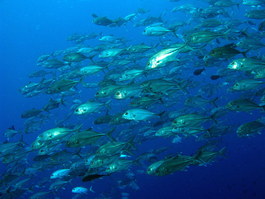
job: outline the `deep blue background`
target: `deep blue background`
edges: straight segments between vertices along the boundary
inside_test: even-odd
[[[38,69],[36,62],[37,58],[41,55],[72,46],[72,44],[65,39],[70,35],[74,33],[79,33],[102,32],[106,34],[113,34],[135,39],[140,42],[145,38],[141,33],[144,28],[134,28],[131,24],[118,28],[99,27],[93,24],[91,14],[95,13],[99,15],[108,16],[112,18],[123,16],[134,12],[139,8],[144,8],[151,10],[151,14],[158,15],[164,10],[168,11],[176,5],[165,0],[96,0],[98,1],[89,0],[1,0],[0,5],[0,65],[1,69],[0,78],[0,112],[1,116],[0,131],[2,132],[11,125],[15,125],[18,128],[23,128],[23,121],[20,117],[21,112],[31,108],[35,105],[37,107],[40,102],[44,103],[43,96],[32,98],[25,98],[18,92],[19,88],[31,80],[26,75]],[[264,135],[260,135],[247,138],[238,138],[234,132],[225,137],[223,141],[227,147],[227,153],[225,157],[206,167],[192,167],[186,172],[178,172],[172,175],[161,177],[156,177],[145,175],[138,175],[137,182],[141,189],[136,192],[130,192],[132,199],[142,199],[149,198],[156,199],[191,198],[234,199],[265,198],[265,146],[264,148],[265,139]],[[71,192],[70,187],[61,193],[64,198],[71,198],[68,196]],[[100,191],[99,187],[102,182],[102,187],[106,186],[105,181],[100,181],[96,186],[95,191]],[[186,150],[192,142],[182,143],[181,147]],[[26,138],[25,141],[29,140],[33,138]],[[88,197],[93,197],[92,192]],[[198,5],[198,1],[193,1]],[[1,134],[1,139],[4,139]]]

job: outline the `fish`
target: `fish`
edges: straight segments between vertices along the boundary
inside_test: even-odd
[[[239,137],[246,137],[250,136],[254,134],[260,134],[263,129],[265,128],[265,124],[257,120],[253,121],[251,121],[240,125],[237,129],[236,132]]]
[[[257,88],[263,84],[264,84],[264,82],[259,80],[247,79],[243,79],[241,80],[236,82],[231,88],[231,90],[236,91],[242,91],[251,90]]]
[[[83,187],[75,187],[72,189],[72,193],[81,194],[88,194],[88,189]]]
[[[245,71],[251,71],[259,68],[264,67],[265,63],[265,61],[259,60],[260,59],[250,58],[240,58],[233,61],[228,65],[228,69],[234,70]]]
[[[209,120],[215,120],[213,116],[207,116],[199,114],[193,113],[189,113],[191,114],[186,114],[178,116],[178,117],[173,120],[172,125],[179,128],[188,127],[192,127],[190,126],[196,127],[200,126],[203,123]]]
[[[232,43],[233,44],[229,44],[222,47],[218,47],[211,50],[210,53],[211,56],[219,58],[231,58],[239,54],[241,54],[245,57],[246,57],[246,53],[249,51],[242,52],[236,49],[235,48],[236,45]]]
[[[251,19],[265,19],[265,10],[263,9],[253,9],[255,10],[250,10],[246,12],[245,16]]]
[[[64,62],[56,59],[49,59],[47,60],[46,60],[40,64],[45,68],[50,69],[58,69],[68,64]]]
[[[35,117],[39,115],[41,113],[42,113],[43,110],[41,109],[37,109],[33,108],[33,109],[28,110],[21,114],[21,118],[25,118],[23,119],[28,118]]]
[[[107,173],[113,173],[121,171],[126,170],[136,162],[134,160],[120,159],[119,159],[109,165],[108,166],[105,171]]]
[[[198,44],[211,42],[213,40],[221,37],[226,37],[230,30],[228,30],[224,33],[222,33],[210,31],[199,31],[189,34],[186,36],[186,40],[188,44]]]
[[[160,51],[151,57],[148,61],[147,66],[146,64],[146,69],[153,69],[164,66],[169,62],[173,61],[177,61],[179,60],[174,57],[179,53],[179,48],[167,48]]]
[[[123,87],[116,89],[116,91],[114,95],[114,98],[117,99],[124,99],[132,97],[139,96],[141,95],[142,89],[137,86],[125,86],[127,87]]]
[[[67,62],[81,62],[89,58],[86,57],[86,56],[80,53],[76,52],[72,53],[71,53],[64,55],[63,60]]]
[[[233,100],[229,102],[226,106],[229,110],[236,111],[244,111],[246,112],[255,110],[260,109],[264,110],[265,106],[263,105],[259,105],[252,101],[248,99],[244,98],[240,98],[240,99]]]
[[[112,173],[108,174],[104,174],[106,175],[102,174],[88,174],[84,176],[83,176],[82,180],[83,182],[94,181],[96,179],[101,178],[106,176],[110,176],[111,174]]]
[[[264,11],[264,0],[244,0],[240,3],[234,0],[205,0],[201,2],[177,3],[173,6],[169,1],[159,2],[158,13],[152,7],[158,6],[157,1],[149,10],[133,8],[134,1],[129,2],[134,12],[123,15],[112,10],[104,16],[107,4],[97,8],[97,4],[92,5],[94,10],[102,10],[101,14],[90,16],[87,33],[72,33],[66,36],[67,46],[57,50],[54,45],[49,53],[37,56],[36,63],[38,69],[27,67],[24,59],[20,59],[23,70],[30,79],[20,86],[19,93],[28,100],[29,104],[23,102],[23,111],[15,110],[23,120],[18,129],[6,122],[3,133],[4,137],[0,145],[0,159],[3,164],[0,186],[0,198],[59,198],[70,188],[74,198],[87,198],[89,192],[93,192],[95,198],[130,198],[129,189],[136,191],[140,188],[136,182],[138,174],[156,176],[177,175],[176,172],[187,171],[192,167],[209,166],[215,163],[225,155],[226,151],[231,149],[223,139],[227,136],[234,136],[237,141],[263,133],[265,128],[263,114],[265,102],[265,92],[264,83],[265,75],[264,36],[265,32]],[[93,188],[75,184],[79,180],[93,183]],[[108,181],[108,186],[104,193],[97,187]],[[81,28],[83,19],[77,19]],[[13,73],[12,78],[17,79],[18,74]],[[5,63],[13,62],[11,56]],[[14,107],[5,107],[11,112]],[[181,147],[189,144],[189,148]]]
[[[151,118],[156,117],[161,115],[162,114],[157,114],[144,109],[130,109],[123,113],[122,118],[129,120],[138,121],[149,120]]]
[[[130,148],[134,147],[134,137],[127,142],[111,141],[105,144],[100,146],[96,152],[97,155],[104,156],[113,156],[113,157],[116,161],[116,159],[120,157],[118,157],[114,156],[116,155],[120,152],[124,151],[128,151]]]
[[[164,176],[173,173],[177,171],[182,171],[184,170],[195,162],[194,158],[191,156],[179,155],[178,155],[158,161],[150,165],[147,170],[147,174],[157,176]]]
[[[12,127],[7,128],[4,132],[4,136],[9,139],[10,138],[14,137],[15,135],[19,135],[21,132],[18,130],[16,130],[14,125],[10,126]]]
[[[210,163],[214,161],[218,156],[224,156],[225,152],[226,152],[226,148],[225,147],[219,150],[216,150],[214,145],[210,143],[206,143],[206,144],[199,148],[193,156],[193,157],[195,160],[194,164],[196,165],[197,164],[200,166],[205,166]]]
[[[62,178],[69,175],[70,171],[70,169],[60,169],[58,170],[53,172],[51,176],[50,175],[50,179],[53,179]]]
[[[93,131],[89,129],[85,131],[78,132],[72,135],[67,139],[66,144],[67,147],[80,147],[82,146],[95,144],[97,140],[98,140],[102,137],[106,136],[110,138],[111,140],[113,139],[110,134],[114,131],[113,130],[112,128],[108,133],[104,134],[105,133],[100,133]]]
[[[81,80],[79,81],[67,79],[62,79],[55,81],[50,85],[49,86],[46,91],[47,94],[52,94],[61,93],[65,91],[67,91],[77,85]]]
[[[162,26],[163,25],[159,23],[157,24],[153,24],[148,26],[144,29],[143,34],[149,36],[161,36],[166,34],[170,32],[171,32],[173,31],[169,29]]]
[[[202,69],[197,69],[193,71],[193,74],[197,76],[200,75],[204,70],[205,72],[205,68],[200,68]]]
[[[92,22],[97,25],[104,26],[108,26],[114,24],[114,21],[106,17],[100,17],[95,14],[92,14],[93,20]]]
[[[50,98],[48,102],[42,109],[47,112],[51,111],[51,110],[59,108],[59,107],[61,104],[65,106],[65,102],[63,98],[57,99]]]
[[[123,81],[132,80],[137,77],[140,76],[145,73],[145,71],[140,69],[130,69],[132,70],[127,70],[123,72],[119,78],[119,81]]]
[[[112,100],[105,102],[107,103],[95,102],[89,101],[80,105],[74,110],[74,114],[79,115],[89,114],[92,113],[97,112],[105,106],[105,107],[108,106],[111,101]]]
[[[33,143],[32,144],[31,148],[34,149],[39,149],[49,144],[53,141],[55,141],[64,137],[70,134],[70,133],[77,132],[79,131],[82,125],[79,126],[73,129],[63,128],[58,127],[56,128],[49,129],[43,132],[39,135],[37,137]]]
[[[123,50],[124,49],[115,48],[111,48],[113,49],[108,49],[104,50],[99,54],[99,58],[106,58],[115,57],[121,54]]]
[[[255,6],[259,7],[260,6],[264,4],[265,3],[264,0],[243,0],[242,4],[245,5],[254,7]]]

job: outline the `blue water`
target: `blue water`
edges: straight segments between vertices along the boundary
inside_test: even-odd
[[[70,47],[75,45],[65,39],[74,33],[92,33],[112,34],[116,36],[128,38],[136,43],[144,42],[154,44],[159,42],[159,38],[148,38],[142,34],[143,27],[133,27],[133,21],[123,26],[114,28],[93,25],[91,14],[95,13],[100,16],[107,16],[111,18],[122,17],[134,12],[139,8],[144,8],[151,11],[148,15],[158,16],[164,11],[168,21],[173,22],[180,18],[173,18],[177,15],[169,12],[175,5],[187,4],[184,0],[176,3],[162,0],[77,0],[0,0],[0,58],[1,62],[0,85],[0,112],[1,116],[0,131],[4,132],[7,128],[13,125],[18,129],[23,129],[24,120],[20,118],[21,113],[33,107],[38,108],[40,104],[44,105],[50,96],[41,95],[31,98],[26,98],[19,92],[19,88],[33,80],[28,78],[28,74],[39,69],[35,62],[39,56]],[[83,186],[88,188],[92,185],[95,193],[91,192],[82,198],[95,198],[101,193],[114,191],[112,193],[113,198],[121,198],[121,192],[128,192],[130,199],[224,199],[265,199],[265,146],[265,134],[242,138],[237,137],[236,133],[232,132],[222,137],[222,146],[226,146],[227,152],[224,157],[219,157],[216,161],[205,167],[192,167],[183,172],[177,172],[171,175],[161,177],[151,176],[144,174],[136,174],[136,181],[140,189],[136,190],[127,189],[121,190],[116,184],[121,174],[115,174],[109,178],[105,178],[94,182],[82,183],[80,179],[75,179],[56,194],[60,198],[68,199],[74,197],[70,190],[75,186]],[[177,152],[192,153],[201,145],[191,137],[172,147]],[[242,121],[250,121],[256,118],[256,114],[263,114],[257,111],[252,114],[234,114],[233,121],[230,125],[237,124],[242,124]],[[147,142],[143,149],[151,149],[159,144],[163,146],[172,145],[169,140],[163,138],[153,142]],[[242,6],[238,9],[236,6],[227,9],[238,14],[240,20],[247,20],[239,13],[249,8]],[[94,90],[84,89],[82,95],[82,101],[94,95]],[[29,144],[33,141],[40,132],[24,136],[24,141]],[[52,111],[66,113],[70,112],[65,107]],[[198,5],[205,5],[204,2],[193,0],[188,2]],[[51,170],[38,174],[43,177],[49,177]],[[53,128],[52,123],[48,123],[43,130],[49,128]],[[2,173],[4,173],[6,166],[1,163]],[[17,198],[29,198],[29,193]],[[1,133],[0,138],[3,143],[5,139]],[[92,39],[88,44],[93,45]],[[180,17],[187,17],[183,13]]]

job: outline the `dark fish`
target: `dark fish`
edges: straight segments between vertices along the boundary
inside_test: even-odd
[[[33,161],[41,161],[49,158],[51,156],[49,155],[45,154],[47,155],[38,155],[33,158]]]
[[[219,75],[213,75],[209,78],[212,80],[216,80],[222,77]]]
[[[230,44],[220,47],[215,48],[210,51],[210,55],[217,58],[230,58],[236,56],[234,55],[242,54],[245,58],[247,51],[246,52],[242,52],[236,49],[235,48],[235,44]]]
[[[43,108],[44,111],[48,111],[58,108],[60,105],[61,104],[65,105],[64,104],[64,100],[62,98],[57,100],[55,100],[51,98],[50,99],[49,101]]]
[[[28,118],[36,116],[40,114],[43,110],[41,109],[37,109],[33,108],[33,109],[28,110],[21,114],[21,118]]]
[[[192,73],[197,76],[201,74],[205,69],[206,68],[200,68],[202,69],[197,69]]]
[[[62,79],[60,80],[54,81],[49,87],[46,92],[48,94],[60,93],[61,92],[66,91],[77,85],[77,84],[82,80],[78,81],[67,79]]]
[[[93,19],[94,17],[93,22],[94,24],[104,26],[108,26],[114,23],[114,21],[111,21],[113,20],[106,18],[108,17],[100,17],[95,14],[92,14]]]
[[[92,181],[99,178],[106,176],[110,176],[111,174],[106,175],[96,174],[90,174],[92,175],[87,175],[82,178],[82,180],[83,182]]]

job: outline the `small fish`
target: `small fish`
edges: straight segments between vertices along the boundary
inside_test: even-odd
[[[99,178],[107,176],[110,176],[111,174],[112,173],[108,174],[105,174],[107,175],[101,174],[91,174],[85,175],[82,179],[83,182],[92,181]]]
[[[197,69],[192,73],[197,76],[200,75],[204,70],[205,72],[205,68],[201,68],[203,69]]]
[[[88,193],[88,189],[83,187],[76,187],[72,189],[72,193],[83,194],[87,194]]]
[[[212,80],[216,80],[222,77],[219,75],[211,75],[210,78]]]

